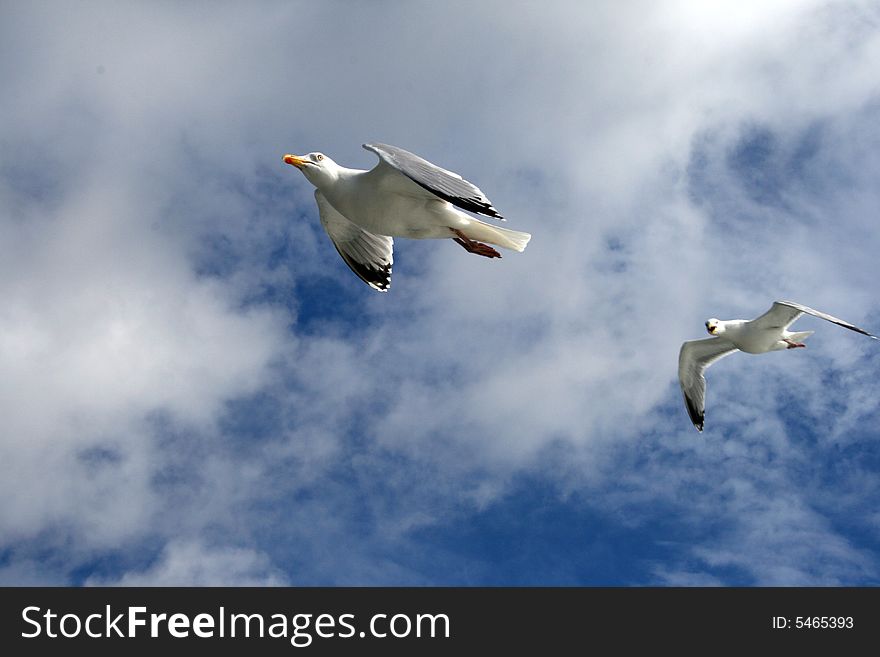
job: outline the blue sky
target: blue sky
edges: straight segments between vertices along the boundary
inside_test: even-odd
[[[879,332],[880,170],[880,8],[872,2],[670,2],[523,3],[6,3],[0,6],[0,373],[0,583],[7,585],[877,585],[880,581],[880,388],[877,343],[810,317],[796,325],[816,332],[805,350],[728,358],[710,370],[705,432],[699,435],[687,419],[676,380],[681,341],[703,337],[705,318],[754,318],[776,299],[793,299]],[[370,168],[376,159],[360,146],[370,140],[400,145],[477,183],[514,228],[534,235],[525,252],[491,260],[470,256],[452,242],[397,240],[392,291],[378,295],[349,272],[320,227],[310,184],[280,156],[321,149],[343,165]]]

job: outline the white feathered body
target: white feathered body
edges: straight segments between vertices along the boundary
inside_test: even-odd
[[[795,342],[799,342],[812,335],[813,331],[790,332],[779,327],[763,327],[749,320],[728,320],[720,323],[724,329],[718,332],[719,337],[732,343],[741,351],[752,354],[760,354],[789,348],[790,344],[784,341],[785,339]]]
[[[454,236],[452,229],[457,229],[471,239],[522,252],[530,238],[529,234],[493,226],[480,221],[455,208],[452,204],[428,192],[411,180],[388,167],[381,167],[368,171],[340,168],[338,179],[331,185],[321,185],[321,191],[336,210],[352,222],[373,234],[414,239],[449,238]]]

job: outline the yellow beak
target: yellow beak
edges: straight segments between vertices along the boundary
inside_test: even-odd
[[[288,164],[292,165],[300,169],[304,167],[307,161],[305,158],[290,154],[285,154],[283,157],[283,161]]]

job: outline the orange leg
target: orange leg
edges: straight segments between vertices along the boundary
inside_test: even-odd
[[[463,233],[456,229],[450,229],[458,236],[452,239],[459,244],[469,252],[489,258],[502,258],[501,254],[496,250],[490,246],[467,238]]]

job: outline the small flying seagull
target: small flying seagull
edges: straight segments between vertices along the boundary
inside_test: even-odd
[[[766,313],[752,320],[720,320],[712,317],[705,322],[706,330],[715,337],[683,342],[679,357],[679,379],[688,413],[696,429],[702,433],[704,420],[706,381],[704,375],[705,370],[716,361],[736,351],[757,354],[784,349],[805,348],[804,340],[814,331],[789,332],[787,328],[805,313],[818,317],[876,340],[880,339],[858,327],[830,315],[791,301],[776,301]]]
[[[500,258],[501,254],[489,244],[522,252],[531,238],[530,234],[497,227],[475,219],[461,210],[504,220],[481,190],[457,174],[439,167],[401,148],[379,143],[368,143],[362,147],[379,155],[379,163],[371,170],[350,169],[339,165],[323,153],[313,152],[303,156],[284,154],[283,161],[298,168],[314,186],[321,223],[344,261],[361,279],[376,290],[384,292],[390,287],[393,258],[393,237],[420,239],[450,238],[471,253],[490,258]]]

